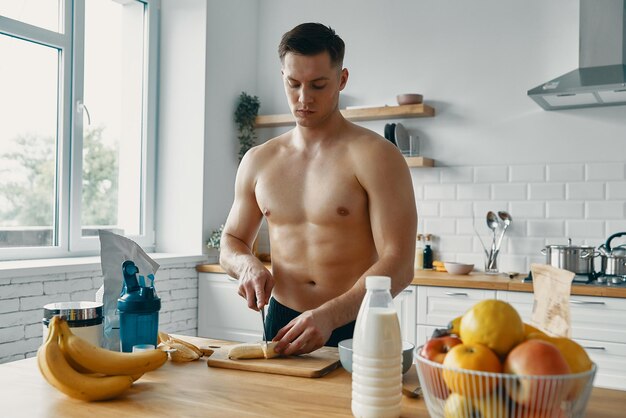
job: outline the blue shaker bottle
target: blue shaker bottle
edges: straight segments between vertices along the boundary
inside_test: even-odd
[[[117,307],[120,317],[120,339],[121,351],[126,352],[132,352],[133,346],[141,344],[153,344],[156,348],[157,340],[159,312],[161,305],[161,299],[157,297],[153,285],[147,286],[140,286],[137,277],[139,271],[134,262],[129,260],[122,263],[122,270],[124,278],[124,284],[120,298],[118,300]]]

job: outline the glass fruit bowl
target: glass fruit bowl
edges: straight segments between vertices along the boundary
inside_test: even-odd
[[[416,367],[423,394],[430,416],[436,418],[472,418],[476,417],[493,418],[583,418],[592,387],[597,368],[594,363],[589,371],[575,374],[537,376],[482,372],[448,367],[420,356],[421,347],[417,347],[415,354]]]

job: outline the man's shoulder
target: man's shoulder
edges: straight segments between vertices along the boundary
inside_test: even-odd
[[[348,136],[352,139],[349,142],[355,152],[362,153],[371,153],[375,154],[380,153],[386,154],[390,153],[394,153],[398,151],[396,146],[392,143],[377,133],[364,127],[351,123]]]

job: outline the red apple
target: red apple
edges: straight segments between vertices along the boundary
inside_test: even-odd
[[[521,376],[508,388],[510,397],[519,404],[532,411],[551,409],[560,404],[570,390],[571,382],[564,379],[541,379],[525,378],[520,375],[534,376],[561,375],[570,374],[570,367],[558,348],[554,344],[541,340],[528,340],[516,346],[508,355],[504,364],[504,372]]]
[[[420,356],[432,361],[442,364],[446,355],[451,348],[462,343],[459,338],[448,336],[432,338],[426,342],[419,354]],[[429,366],[425,366],[422,370],[426,381],[421,383],[427,387],[429,392],[440,399],[446,399],[450,394],[442,376],[442,370]]]
[[[433,338],[427,341],[423,347],[420,353],[421,356],[435,362],[442,364],[446,355],[450,350],[453,347],[459,344],[462,344],[462,342],[459,338],[450,336],[445,336],[443,337]]]

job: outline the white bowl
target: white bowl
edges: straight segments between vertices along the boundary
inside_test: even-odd
[[[353,352],[352,347],[353,339],[347,339],[339,342],[338,345],[339,357],[343,368],[350,373],[352,373],[352,354]],[[403,366],[402,373],[406,373],[410,368],[413,363],[413,353],[415,345],[407,341],[402,341],[402,362]]]
[[[451,274],[462,275],[469,274],[473,270],[474,264],[468,264],[453,262],[444,262],[444,266],[447,272]]]

